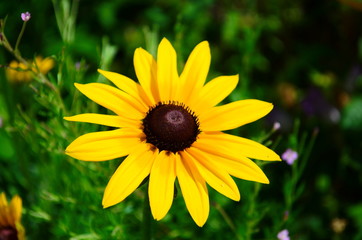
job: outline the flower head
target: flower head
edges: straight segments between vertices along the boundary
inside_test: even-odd
[[[273,131],[277,131],[281,128],[281,124],[278,122],[274,122],[273,127]]]
[[[221,131],[232,129],[257,120],[269,113],[274,108],[272,104],[257,100],[241,100],[221,106],[216,106],[233,91],[238,82],[238,75],[217,77],[204,85],[209,69],[211,58],[208,42],[202,42],[195,47],[188,59],[180,76],[177,71],[176,52],[168,40],[164,38],[158,47],[157,62],[148,52],[141,48],[136,49],[134,56],[134,65],[139,84],[125,76],[112,72],[97,70],[118,88],[99,83],[75,84],[76,88],[92,100],[115,113],[117,115],[107,115],[88,113],[64,118],[71,121],[94,123],[117,128],[113,130],[86,134],[73,141],[66,149],[66,153],[75,158],[86,161],[102,161],[127,156],[111,178],[105,190],[102,204],[106,208],[121,202],[135,190],[148,175],[149,177],[148,191],[152,215],[157,220],[163,219],[172,205],[176,178],[179,184],[187,208],[197,225],[201,226],[206,222],[209,212],[209,198],[206,183],[222,194],[237,201],[241,198],[237,186],[231,176],[243,179],[265,183],[270,183],[263,172],[250,158],[265,160],[280,160],[279,156],[271,150],[254,141],[224,133]]]
[[[49,57],[48,57],[44,59],[42,57],[38,56],[34,59],[36,60],[31,63],[31,69],[30,69],[23,63],[15,61],[10,62],[9,66],[6,70],[6,75],[9,81],[12,82],[29,82],[33,79],[32,72],[35,73],[39,73],[46,74],[54,67],[55,63],[53,59]]]
[[[21,17],[24,22],[26,22],[30,20],[31,16],[32,15],[28,12],[24,12],[26,13],[21,13]]]
[[[20,222],[21,218],[22,202],[21,198],[18,196],[14,196],[9,205],[4,192],[0,194],[0,239],[9,239],[24,240],[24,231],[23,227]]]
[[[298,158],[298,154],[297,152],[292,150],[293,149],[288,148],[282,155],[282,159],[287,162],[288,165],[292,165],[297,158]]]
[[[290,232],[286,229],[285,229],[281,231],[280,231],[277,236],[279,240],[290,240],[289,233]]]

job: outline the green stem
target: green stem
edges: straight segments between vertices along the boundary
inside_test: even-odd
[[[20,43],[22,37],[25,30],[26,24],[28,22],[24,21],[22,27],[22,28],[17,39],[15,47],[15,52],[18,52],[18,47]]]
[[[151,212],[149,202],[149,198],[148,193],[146,190],[145,195],[143,210],[143,218],[142,223],[143,221],[142,235],[142,239],[145,240],[150,240],[152,237],[152,225]]]
[[[2,33],[2,45],[11,53],[15,52],[14,51],[10,44],[9,43],[4,33]]]
[[[217,211],[221,214],[225,221],[228,225],[235,235],[236,239],[238,239],[239,240],[240,238],[239,234],[237,233],[236,228],[232,220],[225,211],[219,203],[214,203],[214,206]]]
[[[247,212],[248,220],[247,222],[246,237],[245,239],[248,240],[252,239],[252,236],[255,230],[255,225],[258,223],[259,219],[256,219],[255,216],[256,202],[261,188],[261,184],[259,183],[254,183],[254,187],[253,192],[249,200],[250,204]]]

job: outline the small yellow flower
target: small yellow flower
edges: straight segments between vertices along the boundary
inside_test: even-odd
[[[20,221],[21,221],[22,201],[20,197],[16,195],[11,200],[10,204],[8,204],[5,193],[1,193],[0,196],[0,239],[22,240],[26,238],[24,238],[24,229]]]
[[[33,76],[32,77],[32,72],[35,73],[39,73],[46,74],[54,67],[55,63],[53,59],[49,57],[48,57],[44,59],[42,57],[38,56],[37,56],[32,64],[32,68],[28,69],[26,65],[24,63],[18,62],[14,60],[9,64],[9,68],[6,69],[6,75],[9,81],[12,82],[28,82],[32,80]]]
[[[14,60],[15,61],[11,61],[9,65],[9,68],[6,69],[6,75],[9,81],[12,82],[27,82],[31,81],[32,77],[31,72],[27,70],[27,68],[25,64],[24,63],[20,63]],[[19,68],[23,70],[15,70]]]
[[[108,115],[87,113],[65,118],[66,120],[99,124],[117,128],[113,130],[85,134],[72,142],[66,149],[66,154],[80,160],[89,161],[105,161],[129,155],[120,165],[110,180],[105,190],[102,204],[106,208],[121,202],[135,190],[148,175],[149,183],[148,189],[151,211],[156,220],[162,219],[168,212],[172,204],[176,178],[179,185],[188,210],[198,226],[203,226],[209,216],[209,200],[207,184],[225,196],[236,201],[240,200],[240,194],[236,184],[231,176],[247,180],[265,183],[270,183],[263,172],[250,158],[265,160],[280,160],[279,156],[271,150],[254,141],[224,133],[222,131],[233,129],[254,121],[268,114],[274,108],[271,103],[251,99],[238,101],[220,106],[216,106],[233,91],[238,82],[238,75],[218,77],[205,84],[211,60],[209,44],[205,41],[197,45],[190,55],[180,76],[177,71],[176,51],[165,37],[158,46],[157,61],[148,52],[141,48],[136,49],[134,56],[134,65],[139,84],[125,76],[112,72],[99,70],[100,73],[114,83],[118,88],[99,83],[75,84],[76,88],[92,100],[115,113],[117,115]]]

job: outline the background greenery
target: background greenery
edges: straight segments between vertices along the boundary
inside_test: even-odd
[[[140,239],[142,209],[145,187],[139,189],[122,203],[105,210],[100,206],[103,191],[110,177],[121,160],[96,163],[83,162],[64,156],[64,149],[76,137],[87,132],[98,131],[101,127],[88,124],[64,122],[62,117],[85,112],[106,112],[74,89],[73,82],[108,82],[96,73],[97,68],[114,71],[136,79],[133,67],[133,51],[140,46],[154,53],[161,38],[166,36],[173,44],[178,54],[179,71],[194,46],[203,40],[208,40],[211,46],[212,62],[208,80],[219,75],[240,74],[240,83],[227,101],[252,98],[273,102],[276,107],[268,117],[237,130],[232,133],[262,141],[281,155],[289,147],[299,152],[299,159],[291,167],[284,162],[262,165],[271,182],[266,186],[236,179],[242,196],[241,202],[233,202],[210,189],[212,207],[208,221],[203,228],[198,228],[189,215],[181,196],[176,197],[169,213],[163,220],[153,224],[154,239],[276,239],[277,232],[287,228],[292,239],[362,239],[362,196],[361,192],[362,174],[362,67],[362,2],[355,0],[303,0],[295,1],[279,0],[259,1],[255,0],[223,1],[210,0],[188,1],[164,0],[148,1],[32,0],[28,1],[0,1],[0,18],[6,18],[5,34],[11,44],[15,43],[22,25],[20,14],[28,10],[33,16],[28,23],[20,47],[23,58],[31,59],[38,55],[54,57],[57,66],[46,76],[58,90],[54,91],[35,78],[32,83],[16,84],[10,83],[5,76],[6,65],[15,58],[5,48],[0,48],[0,115],[1,119],[0,138],[0,191],[6,192],[9,197],[17,193],[23,198],[24,212],[22,221],[29,239]],[[281,122],[281,128],[275,132],[271,131],[274,121]],[[346,224],[344,228],[336,229],[336,223]]]

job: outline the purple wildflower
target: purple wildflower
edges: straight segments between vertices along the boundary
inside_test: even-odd
[[[298,158],[298,154],[297,152],[292,150],[293,149],[288,148],[282,155],[282,159],[287,162],[288,165],[292,165],[297,158]]]
[[[30,20],[31,16],[32,15],[28,12],[24,12],[26,13],[21,13],[21,17],[24,22],[26,22]]]
[[[289,233],[290,232],[286,229],[285,229],[281,231],[280,231],[277,236],[279,240],[290,240]]]
[[[273,126],[273,130],[276,131],[280,129],[281,125],[280,123],[276,121],[277,122],[274,122]]]
[[[79,71],[81,67],[81,61],[80,63],[79,61],[75,63],[75,67],[76,71]]]

